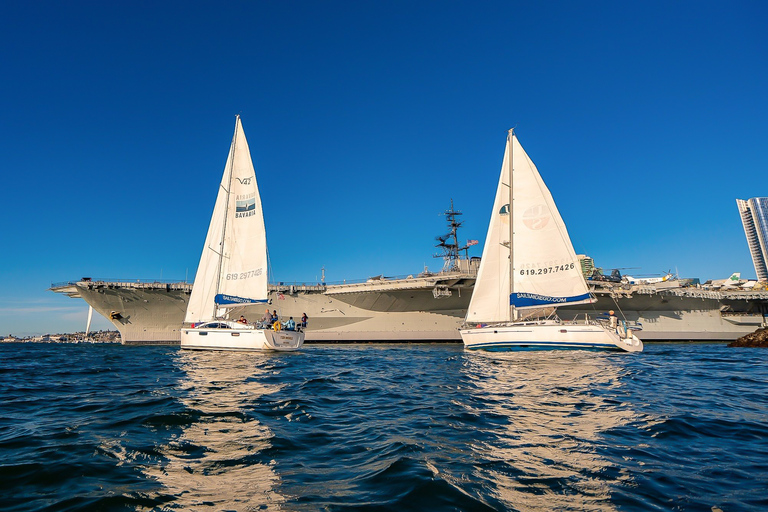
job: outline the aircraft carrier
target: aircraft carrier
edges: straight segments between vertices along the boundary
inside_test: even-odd
[[[306,313],[309,319],[306,335],[306,342],[413,341],[427,342],[460,341],[458,329],[464,318],[474,282],[474,272],[441,273],[394,278],[375,278],[359,283],[331,285],[270,284],[270,309],[277,309],[281,319],[291,316],[296,320]],[[628,320],[639,322],[643,328],[638,334],[643,341],[732,340],[754,331],[766,323],[768,312],[768,292],[735,290],[715,291],[693,287],[661,288],[655,285],[615,286],[601,284],[592,288],[598,302],[586,306],[558,308],[558,315],[564,320],[616,310]],[[113,323],[120,333],[124,344],[177,344],[192,284],[172,283],[83,280],[54,285],[51,290],[82,299]],[[235,312],[236,316],[243,314],[251,321],[259,319],[264,313],[263,306],[247,306]]]
[[[270,285],[270,309],[276,309],[282,320],[291,316],[297,321],[305,313],[309,319],[306,335],[306,342],[460,342],[459,327],[465,317],[480,260],[466,256],[469,244],[460,246],[457,235],[459,212],[452,208],[446,212],[450,233],[436,238],[445,264],[440,272],[432,273],[426,270],[418,274],[393,277],[378,276],[360,282],[328,283],[275,283]],[[670,279],[663,282],[632,284],[616,279],[612,280],[589,280],[597,303],[558,308],[558,316],[565,321],[584,315],[594,316],[612,310],[630,321],[639,322],[643,328],[637,335],[644,341],[733,340],[766,325],[768,313],[768,290],[714,289],[691,286],[691,280]],[[76,281],[54,284],[50,290],[76,298],[81,298],[113,323],[121,335],[123,344],[178,344],[192,284],[184,282],[167,282],[132,280],[104,280],[85,278]],[[233,309],[232,316],[244,315],[250,322],[260,319],[264,313],[263,304]]]

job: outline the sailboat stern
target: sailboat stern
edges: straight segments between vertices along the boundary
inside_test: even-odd
[[[195,327],[181,329],[181,348],[193,350],[268,351],[292,351],[299,350],[303,345],[305,332],[284,330],[276,331],[269,328],[256,328],[250,325],[243,325],[236,322],[222,320],[208,322]]]
[[[280,351],[294,351],[299,349],[303,346],[305,335],[304,331],[298,331],[282,330],[278,331],[268,330],[265,333],[265,339],[266,349]]]

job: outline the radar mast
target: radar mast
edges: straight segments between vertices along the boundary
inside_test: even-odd
[[[443,258],[444,262],[442,272],[447,272],[460,271],[459,261],[461,258],[460,251],[465,251],[465,258],[468,258],[468,245],[460,246],[457,235],[458,228],[464,223],[456,219],[463,213],[454,209],[453,201],[451,198],[451,207],[442,214],[446,216],[449,232],[435,238],[438,242],[435,247],[441,248],[442,253],[434,255],[435,258]]]

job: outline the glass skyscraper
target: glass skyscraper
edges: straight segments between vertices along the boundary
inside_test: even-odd
[[[768,198],[763,197],[761,198],[752,198],[748,200],[736,199],[757,276],[758,281],[768,281]]]

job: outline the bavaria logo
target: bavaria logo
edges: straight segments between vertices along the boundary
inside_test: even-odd
[[[251,199],[242,201],[236,201],[236,212],[245,212],[250,211],[255,209],[255,199]]]
[[[255,196],[254,192],[249,194],[237,195],[235,199],[236,199],[236,218],[248,217],[254,215],[255,215]]]

